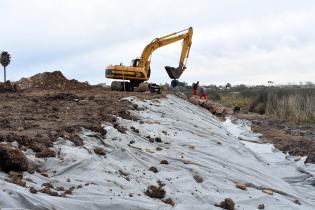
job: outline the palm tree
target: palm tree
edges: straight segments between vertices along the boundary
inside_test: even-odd
[[[6,82],[6,67],[10,64],[11,58],[10,54],[8,52],[4,51],[2,52],[1,53],[0,58],[0,62],[4,69],[4,82]]]

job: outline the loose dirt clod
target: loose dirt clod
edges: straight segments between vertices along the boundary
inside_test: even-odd
[[[244,183],[238,183],[237,182],[236,187],[242,190],[247,190],[246,184]]]
[[[175,202],[170,198],[166,198],[168,199],[163,199],[162,202],[165,202],[163,203],[168,204],[172,206],[175,206]]]
[[[300,201],[296,199],[297,200],[292,201],[296,204],[301,205]]]
[[[6,144],[0,144],[0,169],[7,172],[12,171],[10,170],[17,171],[26,171],[28,168],[28,161],[26,157],[21,150],[15,148],[10,145]]]
[[[30,187],[30,191],[32,194],[36,194],[37,192],[37,191],[34,187]]]
[[[46,182],[48,183],[44,183],[43,182],[42,187],[48,187],[54,189],[54,187],[52,183],[50,182]]]
[[[60,186],[55,189],[58,191],[65,191],[65,188],[61,186]]]
[[[59,194],[55,191],[51,190],[51,188],[50,188],[46,186],[47,187],[41,188],[43,189],[38,190],[39,192],[47,194],[53,196],[59,196]]]
[[[75,135],[70,135],[70,136],[69,140],[75,144],[75,146],[82,146],[84,144],[82,139],[81,138],[78,134],[73,134]]]
[[[139,133],[140,132],[138,128],[137,130],[136,128],[132,126],[132,127],[129,128],[136,133]]]
[[[258,209],[264,209],[265,207],[265,205],[263,204],[259,204],[258,207]]]
[[[159,172],[158,171],[158,169],[156,167],[152,166],[148,169],[151,171],[155,173]]]
[[[36,152],[36,157],[40,158],[55,157],[56,157],[56,152],[53,150],[48,148],[44,148],[41,152],[37,153]]]
[[[23,187],[27,186],[26,185],[26,183],[23,179],[23,174],[20,172],[10,171],[9,174],[9,179],[7,181]]]
[[[106,154],[105,149],[101,147],[98,147],[94,148],[95,155],[96,154],[97,154],[101,156],[107,155]]]
[[[186,164],[192,164],[193,162],[189,160],[183,160],[183,163]]]
[[[164,164],[168,165],[169,164],[167,160],[162,160],[161,159],[160,164]]]
[[[230,210],[234,210],[235,205],[233,200],[229,198],[224,198],[226,199],[219,204],[215,204],[216,207],[221,207],[219,208]]]
[[[165,185],[160,182],[158,182],[158,186],[150,185],[145,192],[146,195],[152,198],[154,198],[163,199],[165,196],[166,192],[163,187],[165,187],[163,186]]]
[[[72,194],[74,189],[75,189],[75,186],[70,187],[69,189],[65,190],[64,194],[66,195],[67,194],[71,195]]]
[[[159,137],[155,137],[155,141],[159,143],[162,142],[161,138]]]
[[[193,177],[197,183],[202,183],[203,182],[203,178],[201,176],[197,175],[193,176]]]

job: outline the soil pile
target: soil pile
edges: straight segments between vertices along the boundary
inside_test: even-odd
[[[193,97],[188,98],[188,101],[198,106],[205,108],[211,112],[212,113],[219,116],[223,116],[227,114],[232,114],[233,112],[230,108],[224,107],[224,106],[220,104],[209,100],[201,99],[195,96],[191,96]]]
[[[282,121],[269,119],[265,116],[251,113],[247,114],[239,114],[235,115],[239,118],[244,119],[251,121],[252,125],[251,127],[254,132],[263,134],[265,142],[272,143],[278,149],[282,151],[287,152],[291,155],[302,156],[307,156],[306,162],[315,163],[315,143],[314,126],[310,125],[306,126],[290,125]]]
[[[24,171],[28,169],[28,161],[26,157],[23,153],[23,152],[9,145],[4,144],[0,144],[0,169],[1,169],[7,172],[12,171],[10,170],[17,171]]]
[[[46,72],[37,74],[29,78],[24,78],[16,82],[15,84],[18,90],[37,89],[41,89],[48,90],[46,89],[61,90],[67,90],[86,89],[90,89],[94,86],[92,86],[87,83],[83,83],[73,79],[72,80],[68,80],[60,71],[56,71],[52,72]]]
[[[82,146],[83,142],[77,134],[81,131],[82,127],[98,133],[104,136],[107,132],[101,128],[101,122],[107,121],[113,123],[113,126],[123,132],[125,128],[119,126],[115,121],[116,117],[120,117],[135,120],[127,110],[136,109],[128,102],[120,99],[133,95],[143,99],[149,99],[159,97],[163,95],[135,93],[114,92],[100,86],[94,86],[74,80],[68,80],[61,72],[47,72],[35,75],[29,78],[20,80],[15,84],[19,90],[25,90],[14,92],[11,91],[0,94],[0,143],[17,142],[20,150],[32,149],[35,152],[37,157],[53,157],[56,153],[52,150],[53,144],[59,136],[72,142],[77,146]]]
[[[9,92],[15,92],[16,90],[16,85],[13,84],[9,81],[8,81],[4,83],[0,83],[0,93]]]

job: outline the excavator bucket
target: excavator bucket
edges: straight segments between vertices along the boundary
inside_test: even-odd
[[[179,79],[184,70],[183,68],[178,67],[176,68],[168,66],[165,66],[165,68],[168,74],[171,79]]]

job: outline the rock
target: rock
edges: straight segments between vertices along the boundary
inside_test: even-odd
[[[155,153],[155,152],[148,148],[146,148],[145,151],[149,153]]]
[[[60,186],[55,189],[58,191],[65,191],[65,188],[61,186]]]
[[[158,171],[158,169],[156,167],[152,166],[148,169],[151,171],[155,173],[159,172]]]
[[[150,185],[145,192],[146,195],[152,198],[154,198],[163,199],[165,196],[166,192],[163,188],[163,185],[156,186],[152,185]]]
[[[41,152],[37,153],[36,152],[36,157],[40,158],[55,157],[56,157],[56,152],[53,150],[48,148],[44,148]]]
[[[30,191],[32,194],[36,194],[37,192],[37,191],[34,187],[30,187]]]
[[[226,199],[219,204],[215,204],[216,207],[221,207],[219,208],[230,210],[234,210],[235,204],[233,200],[229,198],[224,198]]]
[[[162,160],[161,159],[160,164],[164,164],[168,165],[169,164],[167,160]]]
[[[183,160],[183,163],[186,164],[192,164],[193,162],[189,160]]]
[[[6,144],[0,144],[0,169],[6,172],[8,172],[12,170],[15,171],[26,171],[28,168],[28,161],[26,157],[21,150],[15,148],[10,145]]]
[[[106,155],[105,149],[101,147],[98,147],[94,148],[95,155],[96,154],[103,156]]]
[[[273,191],[268,189],[265,189],[261,191],[265,193],[266,193],[270,195],[273,195]]]
[[[193,176],[193,177],[197,183],[202,183],[203,182],[203,178],[201,176],[197,175]]]
[[[23,175],[22,172],[20,172],[10,171],[9,174],[9,180],[7,180],[7,181],[23,187],[27,186],[26,185],[26,183],[23,179]]]
[[[139,133],[139,129],[136,129],[136,128],[132,126],[131,129],[133,131],[136,133]]]
[[[47,187],[45,187],[41,189],[40,188],[39,192],[47,194],[53,196],[59,196],[59,194],[55,191],[51,190],[51,188]]]
[[[163,203],[168,204],[172,206],[175,206],[175,202],[170,198],[166,198],[168,199],[163,199],[162,202],[165,202]]]
[[[64,192],[64,194],[68,194],[71,195],[72,194],[74,189],[75,189],[75,186],[73,186],[71,187]]]
[[[50,182],[46,182],[48,183],[44,183],[43,182],[42,187],[46,187],[54,189],[54,187],[52,183]]]
[[[159,142],[163,142],[162,141],[160,137],[156,137],[155,140],[155,141],[161,143]]]
[[[50,176],[48,174],[48,172],[44,171],[46,172],[41,172],[40,174],[45,177],[46,177]]]
[[[236,187],[242,190],[247,190],[246,184],[244,183],[238,183],[237,182]]]
[[[258,207],[258,209],[264,209],[265,208],[264,204],[259,204]]]
[[[157,152],[158,151],[161,151],[163,149],[160,147],[156,147]]]
[[[75,144],[75,146],[82,146],[84,144],[82,139],[81,138],[78,134],[73,134],[75,135],[71,135],[69,139],[69,140]]]
[[[296,204],[301,205],[300,201],[296,199],[297,200],[292,201]]]

